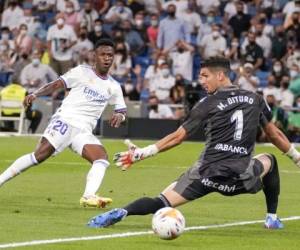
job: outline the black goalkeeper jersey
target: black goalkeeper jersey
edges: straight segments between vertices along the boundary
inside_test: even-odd
[[[252,92],[240,89],[234,86],[230,86],[219,90],[213,94],[206,97],[201,100],[195,105],[182,125],[189,136],[198,129],[200,125],[204,125],[206,140],[205,150],[202,153],[197,163],[199,166],[199,171],[202,176],[228,176],[237,175],[244,172],[250,162],[255,144],[257,131],[259,125],[264,126],[272,119],[272,114],[263,97]]]

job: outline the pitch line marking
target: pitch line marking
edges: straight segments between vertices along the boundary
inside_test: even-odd
[[[137,236],[153,234],[153,231],[143,231],[139,232],[131,232],[111,234],[107,235],[91,236],[82,237],[62,238],[46,240],[38,240],[23,242],[19,242],[3,244],[0,244],[0,248],[14,248],[28,246],[41,245],[68,242],[84,241],[99,240],[117,238],[121,238]],[[248,225],[262,223],[265,221],[263,220],[256,220],[252,221],[246,221],[236,222],[221,224],[214,225],[198,226],[194,226],[185,228],[185,231],[200,230],[204,230],[218,228],[224,228],[228,227]],[[292,217],[282,218],[281,221],[289,221],[300,220],[300,216],[290,216]]]

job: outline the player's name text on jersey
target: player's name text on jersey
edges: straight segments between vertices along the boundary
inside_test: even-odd
[[[216,106],[220,109],[218,110],[223,110],[227,107],[233,104],[242,103],[246,103],[253,104],[254,100],[252,97],[244,96],[232,96],[234,97],[229,97],[227,98],[227,102],[225,103],[221,102]]]
[[[231,152],[236,154],[240,154],[247,155],[248,153],[246,148],[244,147],[236,146],[220,143],[219,143],[213,148],[219,151]]]
[[[214,188],[220,191],[230,193],[235,191],[236,187],[236,185],[230,186],[226,184],[224,185],[217,182],[214,182],[208,179],[209,178],[205,178],[203,179],[202,179],[201,183],[205,186]]]
[[[101,103],[105,103],[108,99],[105,95],[101,94],[94,90],[87,87],[85,87],[83,93],[85,94],[86,98],[92,101],[95,101]]]

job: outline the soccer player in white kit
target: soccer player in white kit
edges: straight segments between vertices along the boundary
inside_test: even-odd
[[[37,90],[33,93],[25,97],[24,105],[29,107],[37,97],[47,95],[60,88],[64,88],[69,91],[68,95],[64,99],[61,106],[52,117],[35,151],[20,157],[13,163],[0,176],[0,186],[23,171],[34,165],[39,164],[53,155],[63,151],[66,147],[70,147],[74,151],[90,162],[92,166],[87,175],[85,191],[80,201],[81,206],[104,207],[113,201],[109,198],[101,197],[95,194],[100,186],[106,170],[109,165],[107,153],[101,143],[92,133],[100,116],[107,105],[114,105],[114,112],[109,123],[113,127],[119,127],[121,123],[125,120],[126,108],[120,84],[107,74],[112,64],[114,56],[114,45],[112,41],[107,39],[102,39],[96,45],[94,53],[95,59],[95,66],[80,65],[70,70],[59,78]]]

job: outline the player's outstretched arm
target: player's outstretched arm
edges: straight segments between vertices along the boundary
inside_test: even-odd
[[[59,79],[56,80],[45,85],[40,88],[32,93],[26,96],[23,102],[23,105],[26,107],[30,106],[35,99],[39,96],[44,96],[53,93],[53,91],[57,89],[64,88],[64,83]]]
[[[174,132],[168,135],[157,142],[155,144],[149,145],[143,148],[139,148],[128,140],[124,142],[128,147],[128,151],[116,153],[114,156],[114,160],[117,166],[121,167],[122,170],[127,170],[133,163],[155,155],[160,152],[165,151],[174,147],[178,145],[185,139],[187,135],[186,131],[182,126]]]
[[[300,154],[294,146],[283,133],[283,132],[274,125],[274,123],[270,122],[264,127],[264,133],[265,131],[267,137],[270,141],[273,144],[280,150],[293,160],[295,164],[299,167],[300,167]]]

